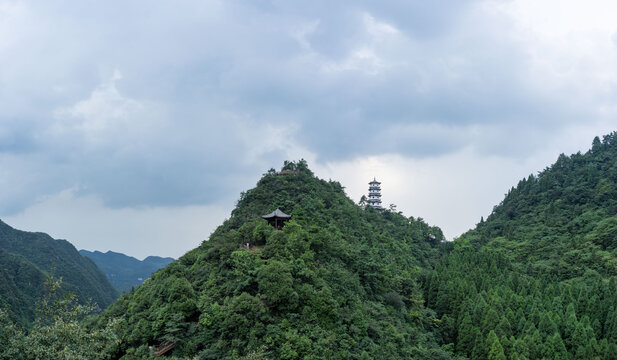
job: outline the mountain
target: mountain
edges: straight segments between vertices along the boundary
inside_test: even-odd
[[[560,155],[556,162],[536,176],[532,175],[520,181],[493,210],[492,214],[473,229],[456,240],[435,268],[423,281],[424,296],[429,307],[435,310],[441,321],[440,331],[444,342],[452,345],[458,355],[474,359],[498,358],[509,359],[617,359],[617,132],[593,140],[592,148],[584,154]]]
[[[166,345],[174,356],[208,359],[270,358],[275,359],[430,359],[450,359],[450,349],[439,347],[437,336],[439,324],[432,311],[425,307],[418,280],[439,261],[444,238],[440,229],[426,224],[421,219],[407,218],[399,213],[360,207],[350,200],[338,182],[320,180],[313,175],[304,162],[286,162],[281,172],[270,169],[254,188],[242,194],[230,218],[215,230],[207,241],[157,272],[131,293],[124,294],[102,314],[91,321],[102,327],[109,319],[121,318],[124,325],[120,331],[121,346],[110,358],[139,358],[149,356],[149,346]],[[260,217],[278,208],[293,216],[281,230],[277,230]]]
[[[85,250],[79,250],[80,254],[92,260],[105,274],[113,286],[120,292],[129,292],[133,288],[138,286],[154,272],[172,262],[174,259],[170,257],[166,257],[150,256],[141,261],[135,258],[123,254],[110,251],[104,253],[97,251],[92,252]]]
[[[45,233],[18,231],[0,220],[0,306],[8,309],[11,319],[27,326],[33,321],[35,314],[35,302],[40,299],[44,292],[43,284],[46,276],[51,273],[63,279],[62,290],[76,292],[84,302],[90,298],[102,308],[106,307],[118,296],[118,292],[113,288],[105,276],[92,261],[80,255],[74,247],[66,240],[55,240]]]
[[[35,309],[34,305],[44,294],[43,284],[46,276],[37,267],[22,256],[10,253],[4,250],[0,249],[0,308],[7,308],[12,320],[20,323],[26,325],[32,322],[35,317]]]

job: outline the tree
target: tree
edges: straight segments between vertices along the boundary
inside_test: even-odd
[[[279,306],[285,308],[293,308],[297,305],[298,295],[293,290],[293,279],[289,270],[285,263],[275,260],[270,260],[268,264],[262,267],[258,273],[258,284],[260,293],[264,295],[269,304],[273,306]]]
[[[487,346],[488,360],[506,360],[503,348],[497,336],[493,330],[491,330],[487,338]]]
[[[62,280],[49,275],[46,280],[47,295],[40,302],[37,307],[38,315],[33,327],[26,335],[24,331],[7,322],[4,312],[0,312],[0,337],[5,345],[0,351],[0,359],[106,359],[116,350],[119,340],[116,331],[119,320],[115,319],[108,322],[107,326],[100,330],[89,331],[79,322],[87,315],[92,313],[97,307],[93,305],[81,305],[77,303],[77,296],[72,293],[67,293],[62,296],[58,295]],[[7,342],[6,334],[10,335]]]
[[[554,336],[549,336],[545,345],[544,353],[544,357],[548,359],[568,359],[568,354],[565,346],[560,335],[557,332],[552,335]]]
[[[471,355],[478,331],[476,327],[472,323],[471,316],[467,313],[463,318],[459,327],[456,347],[457,353],[467,357]]]

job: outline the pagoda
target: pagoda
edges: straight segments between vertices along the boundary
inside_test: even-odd
[[[382,210],[381,201],[381,193],[380,182],[376,181],[375,177],[369,184],[368,205],[378,210]]]
[[[277,208],[276,210],[269,214],[261,216],[264,219],[268,221],[268,223],[274,227],[279,230],[283,227],[284,223],[290,219],[291,219],[291,215],[288,215],[284,213],[279,209]]]

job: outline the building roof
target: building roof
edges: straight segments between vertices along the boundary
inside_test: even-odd
[[[269,214],[261,216],[263,217],[261,218],[268,219],[277,218],[290,219],[292,215],[288,215],[284,213],[279,209],[277,208],[276,210]]]
[[[369,182],[369,184],[378,183],[376,184],[381,184],[381,182],[378,182],[375,177],[374,177],[373,181]]]

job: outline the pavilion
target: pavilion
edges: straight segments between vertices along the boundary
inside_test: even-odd
[[[276,229],[281,230],[285,222],[291,219],[291,215],[288,215],[284,213],[279,209],[277,208],[276,210],[269,214],[265,215],[262,216],[262,218],[267,220],[269,224],[276,228]]]

